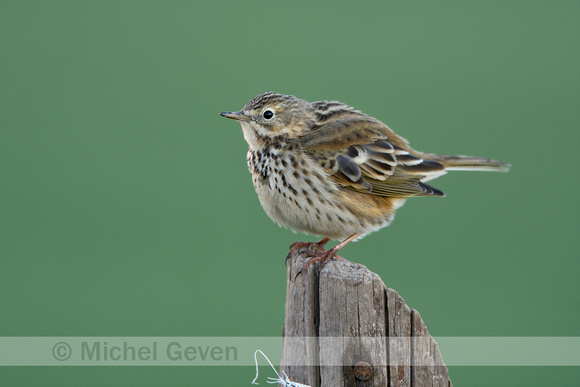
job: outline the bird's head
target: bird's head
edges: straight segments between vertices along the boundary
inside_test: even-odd
[[[240,121],[247,142],[252,146],[256,142],[280,139],[284,140],[298,138],[306,134],[313,125],[315,115],[313,106],[308,102],[290,95],[284,95],[274,92],[267,92],[257,96],[247,103],[242,110],[235,112],[224,112],[219,115]]]

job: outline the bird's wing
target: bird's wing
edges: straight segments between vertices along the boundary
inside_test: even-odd
[[[302,137],[302,146],[309,156],[325,169],[337,184],[345,188],[377,196],[400,197],[435,195],[444,196],[443,192],[422,182],[445,173],[445,166],[437,161],[423,159],[412,151],[406,140],[398,136],[383,123],[369,116],[356,112],[313,128],[313,131]]]

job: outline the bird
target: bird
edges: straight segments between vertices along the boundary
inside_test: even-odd
[[[247,163],[257,195],[266,214],[275,222],[294,231],[324,237],[316,242],[294,242],[291,246],[287,258],[298,249],[309,247],[308,259],[297,275],[314,262],[321,261],[318,271],[333,257],[342,258],[336,253],[347,244],[385,227],[393,221],[396,210],[404,204],[407,198],[426,196],[445,196],[442,191],[425,183],[453,170],[508,171],[510,165],[489,158],[442,155],[417,151],[411,148],[408,141],[397,134],[381,121],[341,102],[328,100],[310,102],[293,96],[270,91],[261,94],[250,100],[240,111],[222,112],[221,116],[238,121],[248,144]],[[339,240],[338,244],[326,251],[325,246],[331,240]]]

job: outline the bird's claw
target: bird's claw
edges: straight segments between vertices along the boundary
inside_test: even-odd
[[[298,272],[294,278],[294,281],[301,274],[305,271],[307,267],[316,262],[321,261],[320,265],[316,268],[316,274],[319,275],[324,266],[334,257],[338,259],[344,260],[344,258],[336,254],[335,250],[334,248],[320,254],[311,256]]]
[[[290,258],[296,251],[305,247],[309,248],[308,254],[313,254],[312,251],[313,249],[324,253],[326,251],[324,248],[325,244],[331,239],[325,238],[317,242],[295,242],[291,244],[290,249],[286,257],[286,263]]]

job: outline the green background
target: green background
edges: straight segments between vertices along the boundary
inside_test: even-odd
[[[279,228],[262,212],[245,164],[246,145],[238,123],[219,117],[220,111],[237,110],[256,95],[270,89],[309,100],[337,99],[379,118],[422,151],[485,156],[513,163],[508,174],[454,172],[432,183],[448,197],[410,199],[390,227],[346,247],[341,255],[366,265],[420,312],[433,336],[580,336],[578,184],[579,64],[580,3],[576,1],[319,2],[69,1],[0,1],[0,336],[279,336],[283,322],[286,275],[283,260],[291,241],[315,239]],[[254,375],[253,367],[17,367],[0,369],[0,385],[87,385],[249,385]],[[578,367],[450,367],[454,385],[574,385],[580,377]]]

